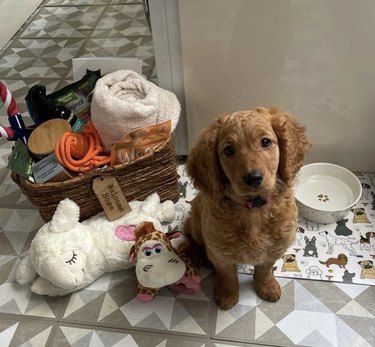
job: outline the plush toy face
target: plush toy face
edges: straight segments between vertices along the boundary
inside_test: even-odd
[[[182,278],[186,270],[186,265],[174,252],[169,250],[162,242],[151,240],[143,243],[139,250],[137,255],[136,274],[139,282],[142,286],[150,288],[160,288],[174,283]]]
[[[71,289],[75,287],[80,285],[85,279],[85,271],[84,267],[86,256],[82,251],[78,250],[71,251],[69,250],[62,253],[47,257],[41,266],[40,271],[40,276],[47,278],[55,285],[65,289]]]

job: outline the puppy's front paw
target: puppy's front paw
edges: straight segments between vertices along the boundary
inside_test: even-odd
[[[228,310],[235,306],[238,303],[239,299],[239,294],[238,290],[231,290],[227,288],[224,288],[220,286],[216,286],[215,288],[214,295],[215,300],[218,306],[223,310]]]
[[[257,292],[259,297],[266,301],[275,302],[279,300],[281,296],[281,288],[279,284],[275,278],[271,277],[269,281],[261,283],[257,283],[257,281],[255,281],[255,288]]]

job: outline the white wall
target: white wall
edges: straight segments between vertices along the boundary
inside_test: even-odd
[[[253,108],[257,106],[277,106],[289,111],[307,127],[312,148],[307,162],[326,161],[342,165],[352,170],[375,172],[375,0],[211,0],[179,0],[179,7],[185,95],[189,141],[190,148],[194,144],[201,129],[220,113]]]

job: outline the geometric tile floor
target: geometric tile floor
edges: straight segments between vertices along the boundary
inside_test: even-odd
[[[167,289],[162,289],[152,303],[142,303],[135,299],[136,281],[133,269],[105,275],[85,289],[65,297],[51,298],[33,294],[28,287],[15,283],[15,272],[24,253],[38,229],[43,223],[35,207],[29,203],[10,179],[6,165],[13,143],[0,140],[0,346],[164,346],[180,347],[201,346],[213,347],[266,345],[271,346],[375,346],[375,287],[372,286],[282,278],[278,279],[283,289],[281,300],[277,303],[264,302],[257,297],[251,284],[253,278],[248,275],[239,275],[241,286],[239,305],[226,312],[218,310],[212,298],[212,291],[215,281],[214,273],[207,269],[202,270],[202,292],[194,296],[177,295]],[[22,111],[26,115],[22,98],[28,86],[41,82],[53,90],[67,82],[71,73],[70,56],[74,53],[113,55],[126,53],[116,39],[126,41],[130,51],[142,58],[144,73],[150,78],[156,78],[154,64],[151,34],[147,31],[145,15],[141,9],[135,11],[134,5],[140,6],[141,1],[67,0],[48,0],[43,3],[0,54],[0,79],[5,79],[15,95]],[[64,13],[72,13],[74,17],[64,22]],[[40,31],[36,25],[31,25],[33,17],[39,20]],[[44,32],[41,27],[44,20],[49,30]],[[141,35],[123,37],[127,32]],[[4,111],[0,106],[0,114],[5,120]],[[80,23],[81,13],[87,22]]]

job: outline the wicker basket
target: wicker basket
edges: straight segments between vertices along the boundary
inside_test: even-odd
[[[176,202],[179,198],[178,177],[174,153],[172,145],[172,136],[166,143],[158,147],[155,151],[133,161],[104,169],[99,172],[91,172],[79,177],[74,178],[63,182],[56,182],[36,184],[12,172],[11,177],[14,182],[18,185],[29,200],[33,204],[38,208],[43,220],[47,222],[51,219],[58,204],[63,199],[68,197],[77,203],[80,207],[80,220],[84,220],[103,210],[93,190],[93,179],[102,175],[109,175],[116,178],[127,200],[142,200],[152,193],[157,191],[162,201],[169,200]]]

